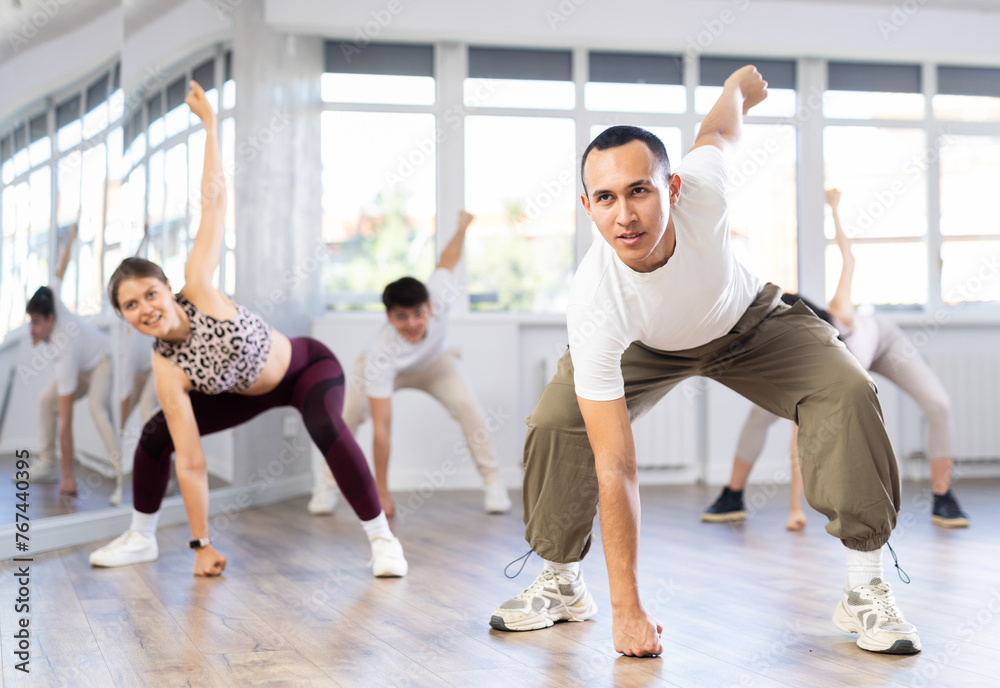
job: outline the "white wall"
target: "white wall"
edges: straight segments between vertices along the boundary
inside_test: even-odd
[[[642,51],[688,51],[722,54],[761,54],[772,56],[815,56],[856,59],[873,58],[918,61],[939,59],[968,64],[997,64],[1000,60],[994,39],[1000,32],[1000,14],[949,10],[927,7],[924,2],[849,4],[826,2],[747,0],[638,0],[629,4],[604,0],[509,0],[503,3],[472,3],[462,0],[360,0],[348,3],[313,0],[266,0],[266,20],[281,30],[360,40],[458,41],[472,43],[542,46],[577,46]],[[912,14],[894,7],[915,6]]]

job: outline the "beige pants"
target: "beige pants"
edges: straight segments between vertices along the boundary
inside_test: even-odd
[[[121,471],[120,451],[117,443],[118,437],[113,426],[111,406],[112,386],[112,368],[110,358],[105,356],[93,369],[79,374],[77,386],[73,396],[75,402],[87,395],[91,415],[117,474]],[[58,404],[59,395],[56,381],[53,381],[41,395],[39,420],[42,444],[40,462],[44,465],[55,466],[55,450],[57,438]]]
[[[473,395],[468,381],[458,362],[459,352],[455,349],[446,352],[432,364],[421,371],[397,374],[393,390],[414,389],[425,392],[438,400],[461,427],[474,462],[486,485],[497,481],[496,461],[485,420]],[[370,417],[370,406],[363,386],[365,357],[363,353],[356,361],[353,378],[346,384],[343,418],[352,434]],[[335,485],[328,464],[313,452],[314,486],[331,488]]]
[[[138,403],[140,410],[140,421],[143,426],[158,411],[158,401],[155,388],[155,377],[150,369],[135,372],[132,386],[128,398],[128,403],[122,418],[123,425]]]
[[[621,364],[630,419],[637,420],[683,379],[693,376],[709,376],[772,413],[799,423],[798,447],[806,497],[811,505],[830,519],[825,529],[851,549],[869,551],[881,547],[890,536],[900,505],[900,485],[897,464],[884,427],[874,383],[838,338],[834,329],[818,318],[801,302],[790,308],[780,301],[780,289],[768,284],[731,332],[703,346],[679,352],[663,352],[634,343],[623,354]],[[523,495],[526,538],[534,553],[555,562],[580,561],[590,548],[593,522],[598,506],[598,484],[594,458],[575,393],[572,358],[567,351],[527,422],[529,427],[525,443]]]

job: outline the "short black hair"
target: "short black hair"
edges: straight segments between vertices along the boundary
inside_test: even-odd
[[[622,146],[634,141],[642,141],[653,154],[663,171],[665,180],[671,177],[671,168],[669,158],[663,142],[654,134],[645,129],[629,125],[617,125],[606,129],[589,144],[582,156],[580,171],[585,193],[587,192],[584,174],[587,159],[591,150],[596,149],[601,151]]]
[[[399,279],[386,286],[383,292],[382,299],[387,311],[397,307],[411,308],[430,302],[429,292],[424,284],[415,278],[407,276]]]
[[[55,311],[54,304],[54,294],[51,288],[47,286],[43,286],[38,288],[34,294],[27,303],[26,309],[26,313],[30,315],[39,315],[46,317],[53,315]]]

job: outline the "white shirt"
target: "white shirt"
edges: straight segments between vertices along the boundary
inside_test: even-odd
[[[60,298],[61,280],[55,278],[50,285],[54,298],[55,323],[47,345],[50,352],[50,357],[55,363],[55,374],[58,396],[72,395],[77,389],[79,374],[94,369],[104,357],[111,357],[111,340],[97,327],[69,311]]]
[[[639,273],[625,265],[605,239],[595,241],[576,272],[571,288],[567,318],[576,392],[581,398],[608,402],[625,395],[620,356],[634,341],[662,351],[679,351],[701,346],[728,333],[755,299],[761,284],[734,256],[730,241],[726,195],[727,177],[725,157],[719,148],[707,144],[690,152],[676,171],[682,181],[679,199],[671,209],[676,235],[676,249],[666,264],[651,273]]]
[[[140,372],[151,370],[152,366],[152,357],[154,338],[140,333],[126,324],[123,328],[124,333],[121,342],[121,351],[120,355],[122,363],[121,373],[123,382],[122,389],[122,399],[128,397],[131,393],[135,377]]]
[[[447,326],[447,316],[458,293],[452,272],[439,267],[426,283],[432,307],[432,312],[427,324],[425,337],[417,343],[408,342],[391,323],[385,323],[365,353],[365,388],[367,396],[373,398],[388,398],[392,395],[396,374],[414,372],[425,369],[439,358],[448,349]]]

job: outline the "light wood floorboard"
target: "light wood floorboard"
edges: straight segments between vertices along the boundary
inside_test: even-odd
[[[118,569],[90,569],[87,554],[103,542],[37,555],[30,567],[31,612],[14,613],[18,587],[12,561],[3,562],[0,584],[0,670],[4,686],[138,687],[145,686],[540,687],[848,687],[997,686],[1000,649],[1000,479],[960,481],[954,488],[973,523],[968,530],[945,531],[930,524],[927,484],[906,482],[899,524],[891,542],[913,584],[903,585],[887,557],[886,575],[907,618],[918,626],[925,651],[915,656],[883,656],[862,651],[829,621],[844,582],[844,548],[823,530],[823,518],[812,510],[804,533],[784,531],[787,488],[750,487],[747,498],[754,506],[747,522],[735,525],[700,523],[698,514],[717,496],[717,487],[644,487],[640,582],[645,604],[663,625],[663,656],[653,659],[624,658],[613,651],[608,583],[599,539],[583,567],[600,612],[593,620],[527,633],[499,633],[487,626],[492,609],[530,584],[542,564],[533,556],[517,580],[504,578],[504,566],[527,551],[518,502],[510,515],[486,516],[478,492],[436,492],[395,528],[407,552],[411,573],[404,579],[373,579],[367,566],[369,550],[356,518],[343,502],[333,517],[308,516],[303,498],[212,520],[213,537],[229,563],[223,578],[194,579],[186,526],[166,528],[159,532],[160,558],[157,562]],[[16,671],[14,630],[23,615],[31,620],[31,674]]]

